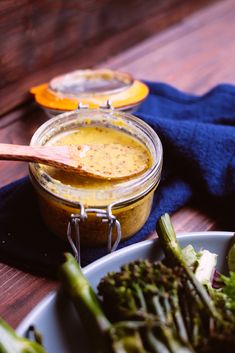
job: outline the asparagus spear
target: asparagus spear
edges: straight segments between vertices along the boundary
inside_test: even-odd
[[[21,337],[17,335],[13,329],[2,319],[0,319],[0,353],[46,353],[46,352],[42,346],[38,343]]]
[[[194,275],[188,267],[180,250],[169,216],[165,215],[160,220],[158,226],[158,233],[170,267],[166,267],[161,262],[151,264],[147,261],[136,261],[122,267],[120,272],[108,274],[100,283],[98,289],[100,298],[98,298],[83,274],[75,259],[70,255],[66,253],[66,260],[61,270],[61,277],[65,287],[72,297],[80,316],[91,339],[95,344],[93,351],[100,353],[185,353],[199,352],[219,352],[222,346],[226,349],[234,344],[233,336],[234,330],[229,322],[221,316],[221,311],[217,310],[212,300],[203,285],[197,281]]]
[[[183,270],[187,278],[184,282],[184,287],[186,302],[183,306],[191,317],[190,324],[187,328],[190,334],[190,339],[192,344],[196,345],[200,352],[217,352],[226,351],[232,352],[235,348],[235,341],[234,336],[235,332],[234,321],[234,316],[233,318],[225,313],[223,306],[219,307],[213,298],[217,294],[212,292],[212,287],[208,294],[207,287],[200,283],[186,263],[176,237],[169,215],[165,213],[159,220],[157,224],[157,230],[159,237],[159,239],[166,256],[167,262],[172,267],[177,266]]]
[[[179,266],[183,268],[189,279],[196,291],[196,292],[200,297],[206,308],[215,320],[223,321],[223,320],[219,312],[215,309],[214,304],[203,285],[198,281],[189,267],[188,267],[177,240],[175,232],[170,218],[168,214],[164,214],[166,215],[161,216],[157,224],[157,231],[161,245],[164,251],[166,258],[168,262],[171,266]]]
[[[119,272],[110,273],[103,278],[98,287],[99,294],[102,299],[102,303],[108,315],[112,321],[116,323],[120,320],[133,321],[142,323],[142,328],[140,332],[143,341],[149,352],[168,352],[172,353],[185,352],[189,353],[194,351],[189,342],[186,330],[179,305],[178,296],[178,284],[180,281],[180,277],[175,276],[172,270],[159,263],[151,263],[148,261],[140,260],[124,265]]]
[[[92,287],[83,274],[80,267],[74,257],[70,253],[65,253],[65,261],[60,270],[60,276],[64,287],[69,293],[78,312],[85,329],[89,334],[89,338],[93,345],[93,350],[98,353],[110,353],[111,351],[117,353],[146,353],[139,336],[138,331],[132,327],[124,329],[115,328],[107,318],[102,309],[99,301]]]

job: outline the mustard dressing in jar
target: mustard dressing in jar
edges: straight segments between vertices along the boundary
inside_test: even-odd
[[[45,171],[52,177],[67,185],[71,185],[77,188],[100,188],[105,189],[116,185],[115,177],[109,179],[108,177],[107,168],[112,176],[112,167],[114,175],[122,174],[122,168],[124,168],[127,175],[129,170],[130,175],[134,174],[135,169],[140,170],[143,166],[143,171],[151,166],[151,156],[147,148],[135,138],[116,129],[99,126],[81,126],[80,128],[74,131],[69,131],[61,134],[50,140],[47,144],[56,146],[71,145],[85,145],[97,147],[98,152],[92,155],[84,154],[84,158],[88,158],[87,163],[90,169],[94,168],[94,172],[98,171],[105,175],[107,172],[107,178],[104,180],[99,180],[99,178],[80,176],[78,172],[70,173],[60,169],[51,167],[44,167]],[[120,156],[122,146],[128,147],[124,149],[125,156]],[[99,153],[99,144],[101,149],[105,147],[105,153]],[[117,164],[112,163],[112,158],[116,158]],[[96,204],[96,200],[89,200],[89,203]],[[111,152],[114,156],[109,156]],[[108,163],[112,164],[107,167]],[[119,164],[123,162],[125,164]],[[109,146],[111,147],[109,151]]]
[[[30,176],[38,196],[42,216],[47,226],[51,229],[53,233],[63,238],[70,238],[79,237],[78,241],[87,246],[108,245],[110,249],[117,246],[119,241],[128,238],[137,232],[145,223],[151,210],[153,194],[160,180],[162,164],[162,145],[156,133],[143,121],[129,114],[113,110],[89,109],[81,109],[76,111],[63,114],[48,121],[37,130],[32,139],[31,145],[100,144],[118,144],[134,148],[139,158],[137,163],[147,163],[147,167],[141,174],[121,180],[105,180],[80,176],[76,173],[70,173],[54,168],[37,164],[30,164]],[[98,159],[93,163],[99,163]]]

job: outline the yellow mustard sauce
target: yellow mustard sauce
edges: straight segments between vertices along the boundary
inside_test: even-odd
[[[123,206],[112,210],[112,213],[117,219],[120,222],[122,234],[122,240],[129,238],[137,232],[145,223],[150,213],[151,209],[154,191],[153,190],[138,201],[134,202],[127,206]],[[80,209],[76,209],[54,201],[42,195],[38,195],[39,204],[44,222],[53,233],[61,238],[66,239],[67,229],[71,214],[80,213]],[[107,246],[109,228],[108,223],[103,222],[94,214],[90,214],[84,222],[79,222],[81,244],[87,246],[101,246],[99,245]],[[114,229],[112,241],[116,241],[116,230]]]
[[[50,140],[47,144],[54,145],[75,145],[110,144],[116,144],[124,146],[128,146],[132,148],[129,154],[124,157],[126,162],[124,167],[131,172],[136,168],[140,168],[143,164],[145,167],[143,172],[151,166],[151,156],[147,148],[135,138],[128,134],[116,129],[99,126],[83,126],[78,129],[62,133]],[[83,189],[101,189],[105,190],[111,186],[114,187],[120,183],[120,180],[99,179],[97,178],[82,176],[76,173],[71,173],[52,167],[44,167],[46,171],[50,176],[64,184]],[[105,170],[108,160],[99,160],[96,154],[92,162],[95,168],[106,171]],[[90,200],[90,204],[95,205],[96,201],[94,199]],[[135,158],[133,161],[133,152],[135,154]],[[122,165],[120,165],[119,167],[121,172]],[[121,158],[117,154],[117,158]]]

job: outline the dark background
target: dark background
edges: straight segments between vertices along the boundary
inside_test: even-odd
[[[3,115],[30,98],[28,91],[30,87],[47,81],[55,75],[79,68],[87,68],[104,61],[115,54],[128,48],[157,32],[181,20],[191,13],[213,1],[214,0],[37,0],[0,0],[0,115]]]

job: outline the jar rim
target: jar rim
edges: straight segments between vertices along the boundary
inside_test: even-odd
[[[163,153],[161,141],[157,134],[149,125],[139,118],[131,114],[122,112],[116,110],[100,109],[79,109],[79,110],[61,114],[49,120],[43,124],[37,129],[32,138],[30,144],[35,145],[44,144],[43,138],[48,132],[56,134],[65,125],[76,121],[80,118],[92,118],[96,115],[101,117],[101,121],[107,122],[116,128],[115,123],[125,124],[122,128],[126,131],[131,127],[135,129],[141,142],[141,137],[147,140],[151,148],[151,153],[153,160],[152,166],[144,173],[128,180],[119,182],[115,186],[115,190],[98,188],[95,190],[99,193],[101,200],[98,207],[104,208],[111,204],[115,207],[118,205],[125,204],[141,198],[150,192],[159,183],[162,166]],[[40,168],[39,164],[30,163],[29,168],[32,182],[38,186],[52,197],[58,199],[65,204],[73,207],[79,202],[81,202],[81,195],[88,197],[92,189],[83,189],[62,183],[52,177]],[[115,196],[108,198],[107,196],[111,192],[119,197],[115,200]],[[89,207],[97,207],[89,204]],[[109,198],[110,202],[105,202]],[[102,205],[102,198],[104,203]]]
[[[57,76],[50,80],[48,84],[48,89],[60,97],[66,98],[81,99],[82,97],[103,96],[111,95],[124,90],[128,88],[133,84],[134,80],[131,74],[122,72],[105,69],[97,69],[95,70],[88,69],[84,70],[75,70],[71,72]],[[94,87],[89,87],[91,88],[85,86],[80,88],[79,92],[72,92],[73,86],[77,83],[78,87],[79,85],[79,81],[84,81],[84,83],[91,81],[96,79],[100,79],[105,81],[108,83],[111,79],[115,79],[120,83],[120,87],[112,88],[105,88],[98,90]],[[67,91],[64,91],[64,87],[67,83],[68,88]],[[82,86],[81,82],[80,86]]]
[[[108,99],[112,100],[112,104],[115,109],[125,110],[132,109],[145,100],[149,93],[149,88],[145,83],[136,79],[130,74],[125,72],[101,68],[99,69],[91,69],[77,70],[61,75],[54,77],[50,82],[41,84],[30,89],[30,91],[34,96],[36,102],[43,108],[55,113],[72,111],[77,108],[79,102],[89,106],[89,108],[100,108],[104,107]],[[76,92],[68,91],[67,85],[71,84],[71,87],[76,86],[76,79],[77,75],[84,79],[84,82],[89,81],[88,77],[100,77],[104,76],[120,81],[120,87],[112,88],[105,87],[102,92],[94,88],[94,90],[90,92]],[[67,89],[64,90],[59,86],[63,86],[63,81]]]

